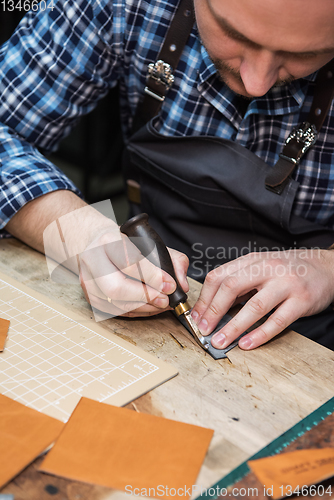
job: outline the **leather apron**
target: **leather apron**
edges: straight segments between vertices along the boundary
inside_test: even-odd
[[[140,204],[131,203],[132,214],[146,212],[150,217],[150,223],[160,235],[167,245],[186,254],[190,260],[189,276],[202,282],[207,272],[224,263],[252,251],[264,251],[294,248],[327,248],[334,242],[334,231],[293,215],[292,210],[299,183],[290,177],[280,196],[266,188],[265,181],[272,168],[253,153],[232,141],[210,136],[170,137],[163,136],[155,130],[154,119],[132,136],[127,148],[125,167],[125,178],[137,181],[140,186]]]
[[[161,135],[156,129],[153,111],[157,104],[146,96],[142,108],[142,123],[151,118],[131,136],[125,152],[123,166],[127,183],[132,216],[141,212],[147,212],[151,224],[169,247],[174,248],[186,254],[190,261],[188,275],[201,282],[209,271],[229,261],[253,251],[265,251],[295,248],[327,248],[334,243],[334,230],[296,216],[292,211],[299,183],[290,176],[296,163],[291,164],[289,156],[297,155],[299,160],[301,149],[298,138],[285,146],[278,162],[273,169],[253,153],[236,143],[222,138],[207,136],[170,137]],[[325,67],[319,78],[317,100],[315,97],[309,116],[319,131],[329,108],[334,93],[333,66],[328,71]],[[151,78],[151,89],[148,94],[160,94],[164,92],[161,82]],[[163,53],[165,60],[171,38],[172,26],[159,56]],[[181,16],[181,6],[174,17]],[[319,119],[319,102],[321,102],[321,115]],[[183,10],[183,15],[188,16],[188,10]],[[177,59],[171,62],[176,68]],[[333,319],[334,315],[331,311],[329,315]],[[192,0],[180,0],[185,3]],[[183,18],[175,22],[184,22]],[[330,86],[326,78],[331,80]]]
[[[290,134],[274,167],[270,167],[252,152],[232,141],[211,136],[169,137],[159,134],[154,124],[162,103],[174,80],[173,71],[177,66],[195,20],[193,0],[180,0],[166,34],[155,64],[149,64],[144,97],[138,106],[134,120],[134,133],[130,139],[124,157],[124,169],[132,215],[145,211],[150,217],[150,222],[168,246],[185,253],[190,259],[189,275],[198,280],[203,281],[207,273],[215,267],[249,252],[293,248],[329,247],[334,241],[334,231],[293,215],[293,205],[299,184],[291,176],[293,170],[307,150],[313,144],[331,105],[334,93],[334,59],[318,71],[312,105],[305,125]]]

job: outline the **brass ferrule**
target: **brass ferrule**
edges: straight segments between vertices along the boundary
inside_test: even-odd
[[[177,315],[178,316],[180,316],[182,314],[183,314],[191,309],[191,307],[187,301],[183,303],[179,303],[174,309]]]

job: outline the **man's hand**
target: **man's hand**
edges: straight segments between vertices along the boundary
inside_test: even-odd
[[[115,316],[124,316],[133,317],[154,315],[170,309],[168,295],[175,291],[176,285],[172,277],[148,261],[125,235],[121,235],[121,239],[114,241],[112,232],[107,232],[97,238],[87,250],[80,255],[80,282],[88,302],[94,307],[99,310]],[[185,255],[175,250],[169,249],[176,274],[183,289],[187,292],[189,288],[186,278],[186,274],[188,266],[188,260]]]
[[[172,277],[145,259],[127,237],[121,234],[118,226],[115,222],[87,204],[70,191],[55,191],[29,202],[11,219],[6,228],[11,234],[36,249],[47,254],[54,261],[62,264],[79,275],[81,284],[88,302],[97,309],[112,315],[140,316],[157,314],[169,308],[168,295],[175,290],[176,284]],[[189,262],[185,254],[169,249],[178,280],[186,293],[189,289],[186,277]]]
[[[225,313],[235,304],[246,301],[246,303],[233,319],[211,338],[215,348],[224,348],[264,316],[271,313],[264,323],[240,339],[239,346],[244,349],[252,349],[263,344],[281,332],[298,318],[315,314],[325,309],[334,300],[334,251],[317,249],[299,250],[293,249],[288,251],[252,253],[216,268],[207,275],[200,296],[193,309],[192,314],[204,336],[211,333]]]

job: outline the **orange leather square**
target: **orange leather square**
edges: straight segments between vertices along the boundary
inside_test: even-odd
[[[133,494],[144,494],[150,492],[150,497],[171,498],[171,489],[182,489],[176,497],[189,498],[192,486],[195,482],[213,434],[212,430],[105,404],[82,397],[56,443],[41,465],[40,470],[64,477],[126,491]],[[185,488],[191,488],[189,493]]]
[[[8,482],[19,473],[44,451],[48,446],[54,442],[64,427],[64,423],[25,406],[5,396],[0,394],[0,488]]]

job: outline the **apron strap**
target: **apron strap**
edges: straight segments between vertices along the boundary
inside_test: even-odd
[[[266,178],[265,184],[267,189],[278,194],[282,193],[293,171],[300,161],[302,157],[316,141],[319,132],[328,113],[334,94],[334,59],[333,59],[319,70],[316,80],[313,102],[306,122],[304,122],[299,126],[293,129],[286,141],[280,154],[279,159]]]
[[[172,22],[168,30],[163,44],[155,62],[148,65],[148,73],[144,96],[137,107],[133,123],[132,134],[137,131],[157,115],[168,91],[174,81],[173,71],[177,66],[185,45],[192,29],[195,20],[193,0],[180,0]],[[312,105],[306,122],[293,129],[286,140],[276,165],[271,169],[265,180],[266,189],[280,195],[283,191],[293,171],[303,156],[316,141],[319,132],[328,113],[334,94],[334,58],[318,71]]]
[[[144,90],[145,94],[143,99],[139,104],[136,111],[134,119],[132,132],[134,133],[147,123],[152,118],[157,115],[168,91],[174,81],[173,71],[177,66],[187,40],[194,24],[195,17],[194,13],[193,0],[181,0],[178,6],[175,14],[155,63],[151,63],[148,67],[147,84]]]

